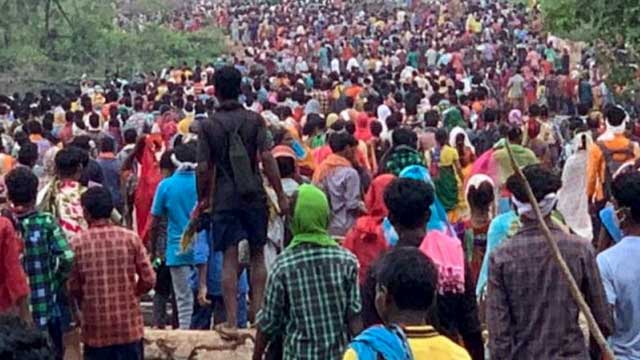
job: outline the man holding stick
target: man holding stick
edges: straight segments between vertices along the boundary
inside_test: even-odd
[[[487,297],[487,321],[489,328],[491,357],[497,359],[589,359],[589,354],[578,321],[579,307],[573,299],[569,287],[563,278],[560,267],[556,264],[528,197],[524,183],[515,175],[508,179],[507,186],[512,193],[512,201],[520,217],[522,225],[518,232],[491,255]],[[555,207],[556,191],[562,186],[558,176],[538,165],[532,165],[523,169],[524,176],[529,183],[542,215],[563,256],[599,326],[605,336],[611,333],[612,321],[610,312],[606,305],[603,288],[596,265],[594,251],[588,243],[576,236],[568,234],[550,220],[551,213]]]

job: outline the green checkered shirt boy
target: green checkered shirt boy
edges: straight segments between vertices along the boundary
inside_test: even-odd
[[[258,326],[267,339],[272,339],[281,334],[284,338],[284,359],[340,359],[349,342],[348,318],[361,313],[361,302],[358,281],[358,262],[354,255],[340,247],[322,247],[306,244],[284,251],[277,259],[269,276],[264,305],[257,318]]]
[[[407,167],[413,165],[426,166],[426,162],[423,154],[414,149],[407,146],[400,146],[392,151],[383,165],[383,172],[399,176],[402,171]]]
[[[24,255],[22,260],[24,269],[28,276],[31,290],[30,302],[32,315],[35,324],[42,329],[47,329],[47,325],[52,317],[58,316],[59,309],[56,298],[70,273],[73,263],[74,254],[70,248],[62,230],[51,214],[34,211],[18,216],[23,240],[25,244]]]

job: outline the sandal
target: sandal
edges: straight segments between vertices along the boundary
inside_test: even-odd
[[[228,328],[225,323],[222,323],[215,326],[214,327],[214,331],[216,331],[220,336],[223,340],[230,341],[239,339],[240,335],[237,328]]]

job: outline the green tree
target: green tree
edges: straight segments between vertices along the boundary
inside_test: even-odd
[[[151,21],[140,26],[119,27],[118,14],[122,15],[121,0],[0,0],[0,10],[6,15],[0,17],[0,59],[0,90],[24,90],[43,85],[48,86],[62,84],[76,85],[83,74],[95,79],[103,79],[106,71],[118,72],[126,78],[135,72],[157,70],[168,65],[177,65],[183,62],[193,63],[197,59],[204,61],[211,61],[223,52],[225,40],[221,30],[208,26],[197,32],[178,32],[157,21]],[[174,10],[184,5],[185,1],[171,0],[136,0],[137,8],[129,12],[132,16],[142,14],[154,19],[151,15],[156,14],[161,19]]]
[[[625,97],[634,96],[640,88],[636,69],[640,59],[640,2],[636,0],[539,0],[546,30],[565,38],[578,41],[585,41],[595,47],[599,64],[607,76],[607,82],[613,88],[618,90],[618,95]]]

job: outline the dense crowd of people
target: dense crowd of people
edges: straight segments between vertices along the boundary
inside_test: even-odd
[[[73,92],[53,90],[0,97],[0,203],[0,312],[15,315],[0,317],[0,358],[64,358],[66,332],[80,327],[85,359],[142,359],[144,326],[139,299],[152,291],[154,328],[214,329],[224,338],[237,339],[241,328],[256,328],[254,359],[585,359],[603,356],[588,331],[538,221],[546,222],[596,321],[618,359],[640,358],[640,298],[637,291],[640,224],[640,152],[635,104],[618,104],[589,47],[576,52],[573,46],[544,32],[538,10],[505,2],[483,1],[410,2],[392,6],[351,1],[294,1],[196,4],[196,10],[179,14],[172,25],[179,31],[199,26],[202,17],[221,25],[242,53],[170,67],[130,81],[114,79],[102,84],[85,81]],[[515,173],[512,161],[527,179],[543,219],[539,219],[524,184]]]

